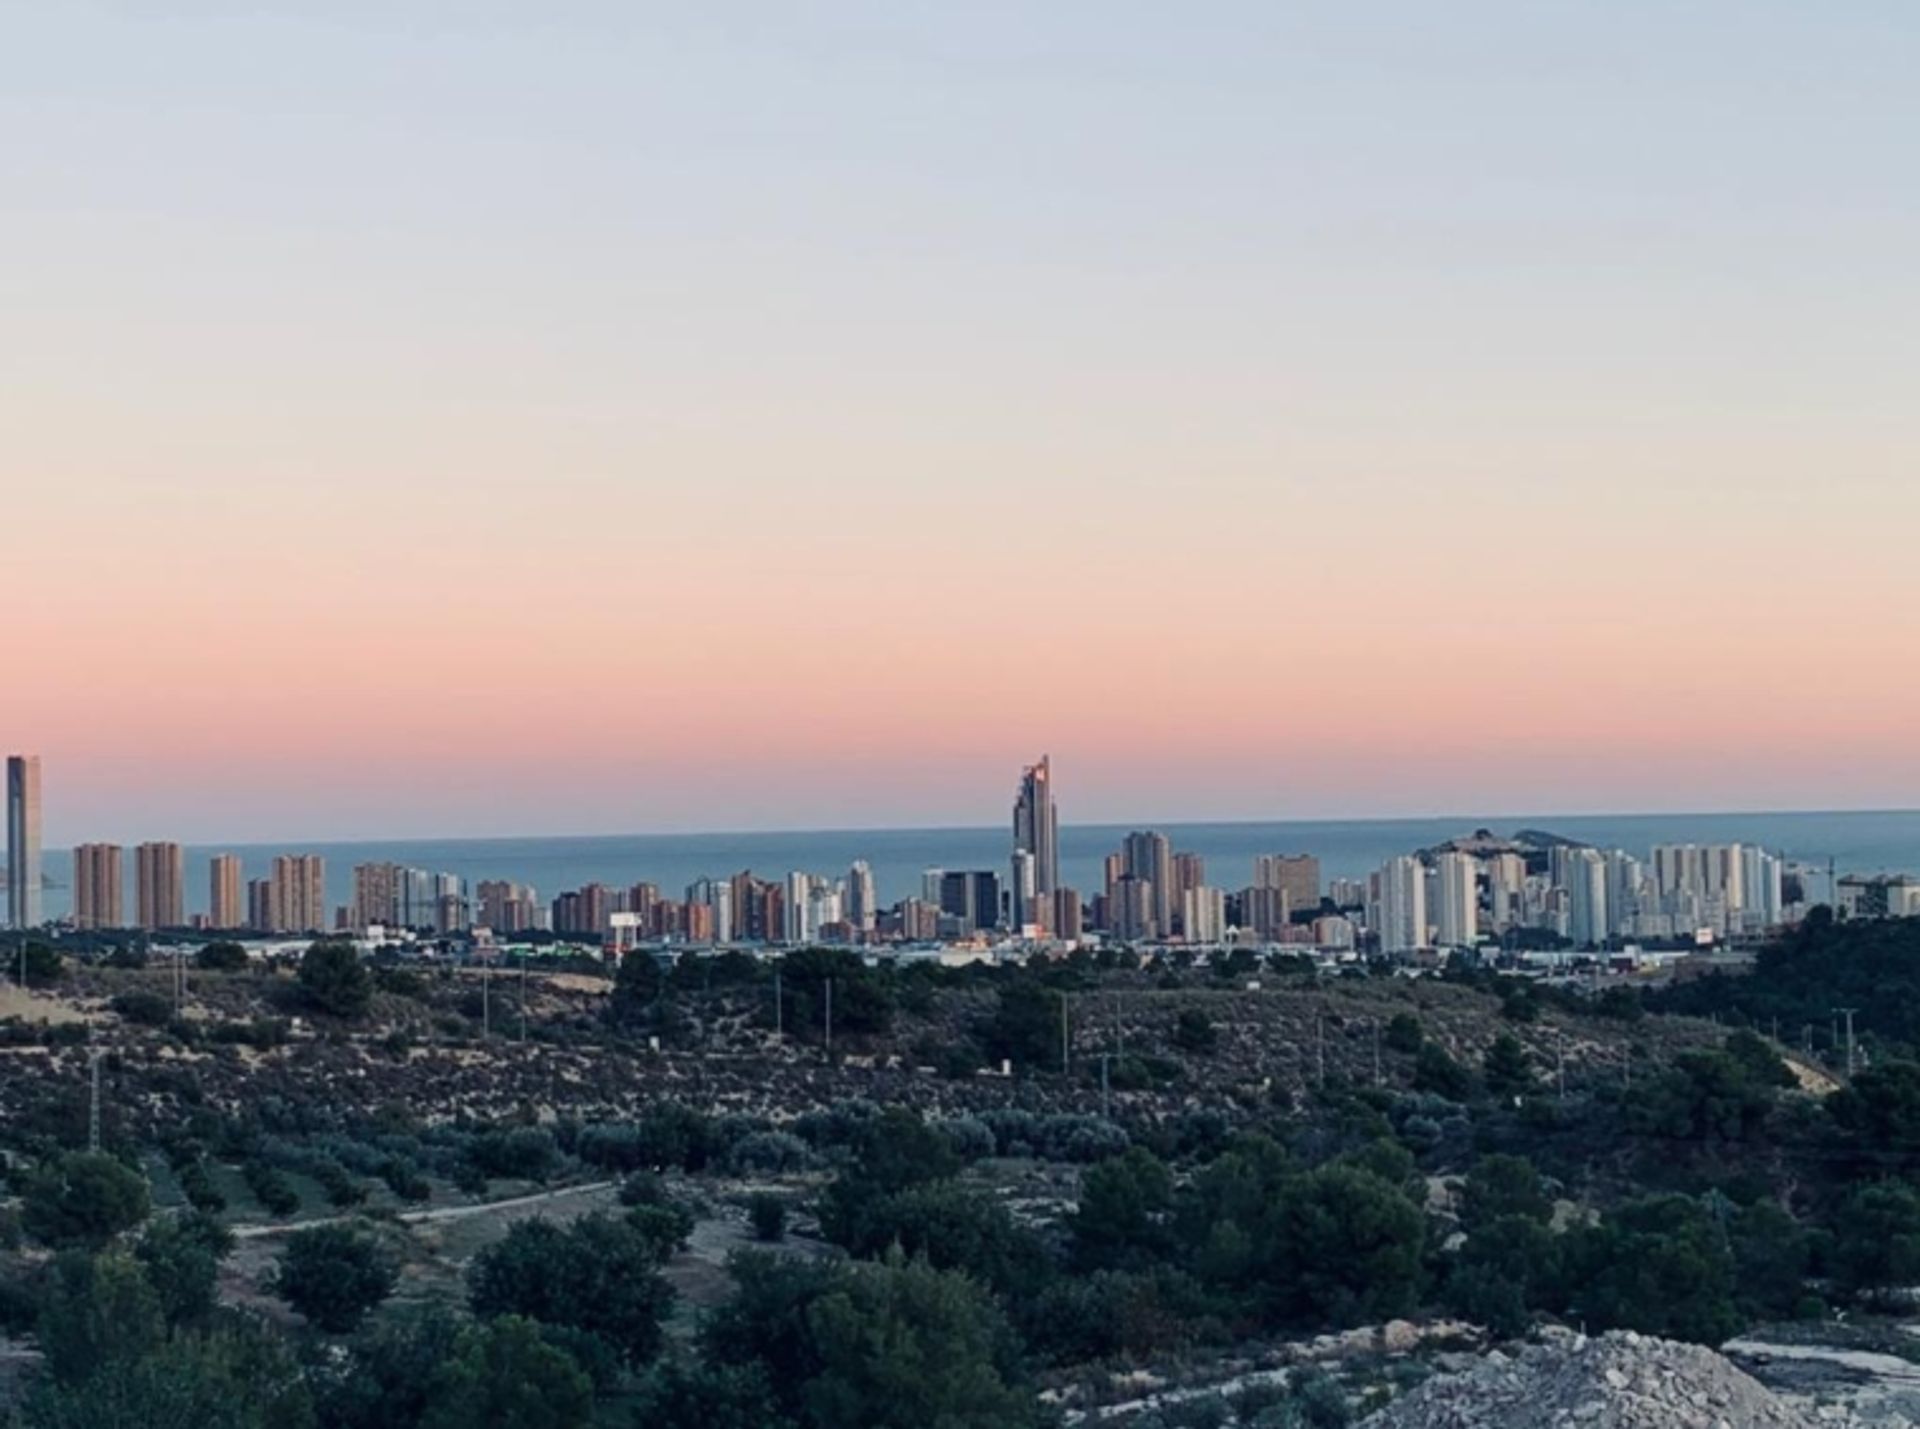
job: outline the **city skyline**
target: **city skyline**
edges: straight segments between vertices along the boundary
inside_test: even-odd
[[[978,935],[1076,942],[1084,926],[1132,942],[1256,939],[1353,949],[1362,934],[1389,955],[1480,944],[1483,933],[1518,927],[1552,930],[1581,948],[1636,937],[1683,941],[1691,928],[1747,936],[1776,926],[1787,909],[1782,887],[1816,868],[1753,842],[1703,843],[1678,830],[1662,831],[1641,858],[1619,843],[1586,844],[1524,833],[1532,852],[1483,831],[1413,853],[1398,850],[1360,879],[1337,876],[1325,884],[1332,902],[1322,906],[1322,862],[1318,852],[1263,850],[1246,859],[1247,883],[1209,881],[1207,859],[1162,829],[1128,829],[1099,861],[1098,893],[1063,878],[1051,756],[1022,768],[1001,869],[922,866],[918,891],[887,907],[864,852],[839,877],[797,868],[771,880],[755,874],[750,863],[731,875],[698,874],[681,902],[644,877],[630,885],[592,880],[545,903],[534,885],[502,880],[500,866],[479,880],[390,861],[354,861],[350,900],[332,901],[324,854],[273,852],[266,877],[246,880],[245,917],[237,891],[246,872],[241,856],[226,850],[207,859],[208,912],[187,912],[187,850],[173,841],[147,841],[134,849],[134,917],[124,918],[123,848],[109,843],[81,844],[71,851],[72,896],[63,915],[78,930],[199,928],[293,934],[392,926],[465,936],[479,914],[512,932],[533,929],[605,935],[619,945],[650,936],[696,944],[966,940]],[[9,866],[22,854],[34,857],[43,795],[37,756],[9,756]],[[1829,897],[1848,887],[1850,906],[1903,916],[1920,906],[1920,879],[1851,873],[1844,885],[1828,859]],[[9,889],[10,923],[33,925]],[[1528,865],[1544,859],[1546,877]]]
[[[854,2],[833,20],[749,5],[751,19],[591,1],[536,16],[428,4],[405,26],[364,5],[177,12],[40,6],[9,26],[4,113],[37,143],[7,170],[10,370],[0,567],[39,600],[17,628],[3,737],[65,771],[56,842],[997,824],[1007,769],[1047,747],[1073,757],[1073,816],[1103,823],[1459,811],[1903,807],[1920,804],[1920,667],[1902,658],[1920,591],[1908,535],[1920,521],[1920,417],[1905,398],[1916,194],[1890,179],[1920,139],[1909,71],[1920,19],[1884,7],[1848,15],[1711,0],[1693,7],[1226,6],[1204,23],[1079,1],[990,15]]]

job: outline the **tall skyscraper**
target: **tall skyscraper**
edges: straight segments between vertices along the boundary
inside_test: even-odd
[[[1468,948],[1476,942],[1478,933],[1478,862],[1469,854],[1450,851],[1439,855],[1435,862],[1435,890],[1437,894],[1434,916],[1437,943],[1444,948]]]
[[[1008,924],[1017,935],[1024,928],[1037,922],[1036,909],[1039,901],[1036,883],[1037,862],[1033,854],[1026,849],[1016,848],[1012,854],[1008,898]]]
[[[211,858],[209,874],[209,926],[223,930],[242,928],[246,922],[241,860],[235,855],[219,854]]]
[[[404,871],[393,863],[369,863],[354,866],[353,872],[353,891],[351,922],[356,930],[364,931],[373,925],[392,926],[397,925],[400,902],[397,878]]]
[[[809,925],[809,917],[813,884],[813,876],[801,871],[791,871],[787,877],[782,908],[784,925],[781,931],[781,940],[791,945],[804,945],[817,935],[817,930]]]
[[[14,755],[7,761],[7,838],[8,922],[13,929],[36,928],[44,921],[42,909],[41,809],[41,768],[39,756]]]
[[[137,920],[139,926],[148,929],[185,927],[186,922],[184,902],[183,854],[180,844],[171,842],[150,842],[139,845],[136,850]]]
[[[75,926],[81,930],[123,927],[123,852],[120,846],[109,844],[85,844],[73,850],[73,914]]]
[[[857,860],[852,864],[847,881],[845,905],[846,920],[856,932],[865,933],[873,930],[878,912],[874,880],[870,865],[864,860]]]
[[[1604,856],[1598,849],[1578,847],[1568,849],[1563,875],[1568,896],[1569,935],[1576,947],[1602,947],[1608,941],[1609,932],[1607,864]]]
[[[1143,936],[1164,938],[1171,934],[1174,906],[1171,842],[1167,836],[1154,830],[1128,834],[1122,851],[1126,875],[1150,885],[1148,892],[1149,915],[1153,930]]]
[[[269,931],[284,933],[324,932],[328,926],[326,903],[324,859],[317,855],[280,855],[273,860],[270,884]]]
[[[1381,952],[1389,955],[1417,951],[1429,946],[1426,870],[1419,860],[1410,856],[1399,856],[1389,861],[1372,879],[1369,921],[1379,936]]]
[[[1037,894],[1049,893],[1059,886],[1058,823],[1051,782],[1050,756],[1043,756],[1038,763],[1023,770],[1020,787],[1013,813],[1014,848],[1032,854],[1034,861],[1034,887]]]

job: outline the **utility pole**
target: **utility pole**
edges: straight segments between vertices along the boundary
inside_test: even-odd
[[[1110,1119],[1110,1095],[1109,1072],[1110,1053],[1101,1053],[1101,1082],[1102,1116],[1106,1119]]]
[[[1324,1025],[1323,1014],[1316,1010],[1315,1021],[1316,1064],[1316,1082],[1319,1089],[1324,1089],[1326,1076]]]
[[[490,998],[490,964],[483,962],[482,967],[483,1002],[483,1038],[490,1039],[491,1033]]]
[[[1813,1053],[1812,1023],[1803,1023],[1803,1037],[1804,1053],[1811,1060]]]
[[[776,1016],[776,1038],[784,1039],[784,1018],[781,973],[780,965],[776,964],[774,975],[774,993]]]
[[[1850,1007],[1834,1009],[1835,1013],[1846,1019],[1846,1074],[1850,1081],[1853,1077],[1856,1069],[1854,1026],[1853,1020],[1857,1009]]]
[[[521,960],[519,1041],[524,1045],[527,1037],[527,1008],[529,983],[527,954],[523,950]]]
[[[829,977],[824,980],[824,1042],[830,1056],[832,1037],[832,1013],[833,979]]]
[[[1377,1088],[1383,1084],[1381,1040],[1381,1025],[1377,1015],[1372,1021],[1373,1082]]]
[[[99,1153],[101,1141],[101,1066],[104,1050],[96,1048],[90,1053],[90,1087],[88,1141],[89,1152]]]
[[[1565,1061],[1565,1036],[1563,1030],[1556,1035],[1556,1075],[1559,1100],[1563,1103],[1566,1099]]]
[[[1060,992],[1060,1029],[1061,1071],[1063,1076],[1068,1075],[1070,1058],[1069,1049],[1069,1022],[1068,999],[1066,992]]]

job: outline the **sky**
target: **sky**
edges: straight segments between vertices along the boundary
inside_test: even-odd
[[[0,670],[0,748],[43,755],[49,841],[170,836],[193,840],[959,824],[1004,820],[1020,764],[1051,751],[1065,818],[1105,820],[1534,811],[1908,807],[1920,804],[1920,185],[1920,12],[1907,0],[1467,0],[933,3],[33,3],[0,0],[0,578],[9,653]]]

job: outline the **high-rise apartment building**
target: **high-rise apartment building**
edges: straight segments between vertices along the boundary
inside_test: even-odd
[[[846,883],[845,914],[846,920],[858,934],[871,932],[875,926],[878,911],[874,879],[870,865],[864,860],[857,860],[851,866]]]
[[[1142,831],[1129,834],[1124,841],[1122,852],[1125,875],[1149,885],[1148,903],[1152,929],[1145,937],[1165,937],[1171,934],[1174,903],[1171,844],[1167,836],[1156,831]]]
[[[1051,782],[1050,757],[1044,755],[1038,763],[1024,769],[1013,813],[1014,849],[1030,853],[1034,860],[1034,887],[1037,894],[1049,893],[1060,886],[1057,813]]]
[[[1370,881],[1369,922],[1379,938],[1381,952],[1390,955],[1419,951],[1430,945],[1426,871],[1419,859],[1409,856],[1400,856],[1390,860]]]
[[[1259,855],[1254,862],[1254,888],[1277,890],[1286,894],[1288,914],[1318,909],[1321,899],[1320,886],[1321,874],[1319,858],[1310,854]]]
[[[392,926],[397,924],[399,904],[397,877],[403,870],[391,863],[357,864],[352,871],[353,887],[350,921],[357,930],[363,931],[372,926]]]
[[[209,927],[222,930],[237,929],[247,925],[241,859],[231,854],[217,854],[209,862]]]
[[[279,855],[272,861],[267,929],[279,933],[312,933],[325,931],[328,926],[326,902],[324,859],[317,855]]]
[[[803,945],[817,936],[817,929],[810,925],[809,919],[814,881],[812,875],[799,871],[792,871],[787,876],[782,906],[783,922],[780,939],[790,945]]]
[[[247,884],[247,907],[245,925],[249,930],[264,932],[274,930],[273,885],[270,878],[249,880]]]
[[[947,871],[942,876],[937,905],[943,914],[956,920],[965,930],[963,936],[978,932],[989,932],[999,927],[1001,919],[1001,893],[999,877],[993,871]]]
[[[78,929],[119,928],[124,924],[123,903],[124,880],[122,847],[110,844],[85,844],[73,850],[73,920]]]
[[[1567,848],[1562,874],[1563,885],[1568,895],[1568,935],[1577,947],[1602,947],[1609,939],[1608,885],[1606,857],[1597,849],[1582,847]]]
[[[184,860],[181,845],[171,842],[147,842],[136,848],[136,905],[138,926],[148,929],[177,928],[186,926],[184,890]]]
[[[7,896],[9,925],[15,929],[35,928],[43,924],[41,838],[41,764],[38,756],[14,755],[7,759]]]
[[[1171,859],[1169,899],[1171,924],[1163,931],[1163,935],[1176,932],[1190,941],[1218,941],[1218,935],[1202,940],[1185,923],[1186,896],[1189,891],[1206,886],[1204,858],[1199,854],[1184,852],[1174,852]]]
[[[537,894],[533,888],[502,880],[480,882],[477,888],[479,922],[497,934],[513,934],[533,929],[537,923]],[[649,913],[650,909],[634,911]]]
[[[1069,887],[1059,887],[1049,896],[1050,908],[1048,931],[1050,936],[1061,941],[1077,941],[1084,936],[1084,912],[1079,891]]]
[[[1435,861],[1435,901],[1433,910],[1436,942],[1443,948],[1467,948],[1473,946],[1478,937],[1478,861],[1471,855],[1450,850],[1440,854]]]
[[[1185,939],[1190,943],[1207,945],[1218,944],[1224,939],[1226,927],[1226,904],[1224,890],[1196,884],[1182,889],[1181,925]]]
[[[1036,884],[1037,866],[1034,855],[1026,849],[1016,848],[1012,854],[1008,895],[1008,925],[1016,934],[1038,921],[1037,907],[1039,900]]]

